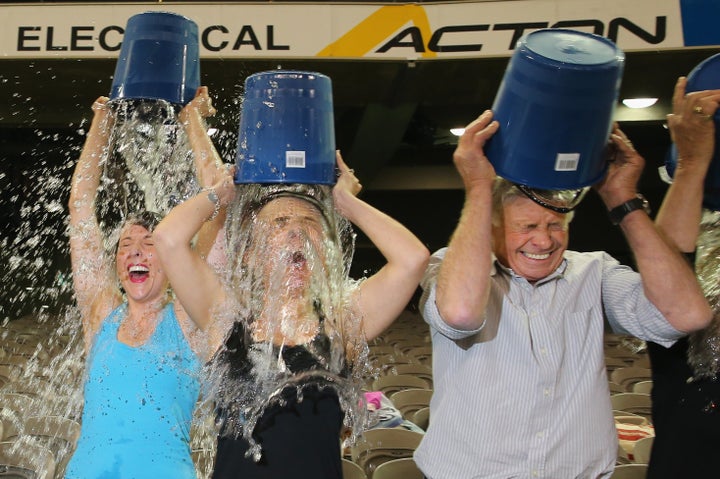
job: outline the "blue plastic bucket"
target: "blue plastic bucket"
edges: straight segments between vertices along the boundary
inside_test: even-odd
[[[624,53],[609,40],[597,35],[566,29],[543,29],[529,33],[519,40],[515,51],[509,62],[492,108],[495,118],[500,124],[500,128],[487,144],[485,150],[498,175],[516,183],[547,190],[579,189],[593,184],[604,177],[607,167],[607,146],[624,65]]]
[[[198,38],[198,28],[195,22],[181,15],[169,12],[144,12],[130,17],[127,23],[110,93],[110,99],[133,99],[164,100],[176,104],[185,104],[192,100],[200,83],[200,72]]]
[[[703,207],[720,212],[720,109],[714,113],[713,119],[715,126],[715,147],[713,159],[706,175],[703,199]],[[687,78],[686,92],[716,89],[720,89],[720,53],[708,58],[696,66],[690,73]],[[673,143],[666,157],[666,170],[670,177],[674,176],[674,171],[677,165],[677,150]]]
[[[327,76],[313,72],[276,70],[253,74],[246,79],[239,131],[235,183],[293,183],[333,185],[336,181],[334,120],[331,79]]]

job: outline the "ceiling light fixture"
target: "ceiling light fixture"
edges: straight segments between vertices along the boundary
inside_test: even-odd
[[[635,109],[646,108],[651,106],[655,104],[658,100],[658,98],[628,98],[621,101],[626,107]]]
[[[465,130],[465,128],[451,128],[450,131],[453,135],[458,136],[462,136]]]

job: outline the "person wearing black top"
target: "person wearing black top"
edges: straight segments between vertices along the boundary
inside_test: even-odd
[[[706,211],[703,216],[703,186],[708,169],[713,157],[715,138],[715,126],[712,120],[720,102],[720,89],[685,93],[687,80],[682,76],[677,82],[673,99],[673,113],[668,116],[669,129],[678,153],[674,176],[656,220],[657,225],[695,265],[698,279],[715,314],[710,326],[678,341],[668,349],[653,343],[648,343],[652,372],[652,419],[656,434],[653,445],[647,478],[651,479],[716,477],[719,473],[720,427],[720,307],[720,270],[719,255],[720,221],[718,212]],[[697,261],[694,256],[697,242]]]
[[[407,305],[418,285],[429,258],[428,249],[401,224],[358,198],[360,183],[338,153],[337,163],[340,174],[336,185],[241,185],[235,188],[230,172],[213,187],[175,207],[154,232],[157,248],[173,287],[192,319],[205,328],[217,348],[209,365],[210,393],[217,407],[220,430],[213,477],[342,479],[340,443],[342,425],[358,426],[361,379],[366,367],[367,343],[385,330]],[[227,279],[214,271],[193,249],[190,241],[206,219],[216,212],[227,206]],[[351,234],[348,220],[371,240],[388,262],[373,275],[359,282],[348,277],[351,248],[346,247]]]

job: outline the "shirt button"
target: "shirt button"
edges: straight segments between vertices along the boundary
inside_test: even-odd
[[[547,353],[547,349],[545,347],[541,347],[543,348],[540,348],[540,352],[542,355],[546,355]]]
[[[538,477],[539,475],[537,470],[533,470],[532,472],[532,476],[534,477]]]
[[[551,392],[549,388],[545,388],[543,392],[546,397],[551,395],[550,394]]]
[[[541,432],[536,433],[536,437],[539,439],[543,438],[544,436],[544,432],[541,431]]]

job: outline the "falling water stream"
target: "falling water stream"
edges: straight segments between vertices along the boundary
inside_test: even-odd
[[[720,212],[716,211],[705,210],[702,219],[697,245],[696,271],[699,282],[707,299],[715,314],[710,326],[689,336],[688,363],[693,369],[694,375],[693,380],[704,379],[716,381],[720,372]],[[708,403],[703,412],[710,413],[717,413],[720,405],[711,399],[712,395],[707,395]]]
[[[103,173],[101,188],[97,203],[99,208],[98,216],[106,222],[106,228],[110,231],[115,231],[128,214],[142,210],[152,211],[164,215],[173,207],[196,193],[199,188],[195,178],[192,154],[182,127],[176,120],[176,106],[161,100],[114,100],[111,105],[116,118],[111,137],[107,161]]]
[[[358,400],[367,362],[368,347],[361,333],[362,318],[352,314],[352,295],[359,283],[347,278],[355,241],[349,225],[332,207],[330,187],[242,185],[229,209],[224,238],[225,261],[217,267],[233,299],[216,310],[216,338],[222,338],[238,324],[247,329],[250,375],[234,375],[222,361],[210,361],[203,372],[204,389],[194,415],[190,438],[199,478],[210,477],[220,420],[217,411],[235,411],[241,423],[226,422],[224,433],[249,439],[253,456],[257,459],[261,453],[250,432],[267,407],[286,401],[279,393],[293,387],[297,400],[302,401],[302,386],[310,376],[319,378],[338,393],[348,429],[356,438],[365,422],[364,409]],[[31,444],[49,445],[57,465],[54,476],[59,478],[74,449],[71,441],[63,441],[59,433],[22,430],[23,418],[53,416],[68,429],[81,420],[84,353],[80,317],[73,303],[68,268],[60,268],[48,287],[19,289],[16,301],[31,301],[40,307],[21,321],[4,310],[3,339],[14,337],[17,345],[12,357],[24,357],[23,363],[3,369],[13,380],[0,382],[2,424],[16,424],[16,454],[32,456]],[[161,101],[144,102],[115,100],[112,109],[116,116],[97,198],[97,213],[109,252],[113,249],[122,220],[137,210],[151,210],[162,214],[198,191],[190,149],[182,127],[176,122],[174,106]],[[43,236],[58,238],[56,231],[43,231],[43,215],[54,215],[54,224],[64,223],[65,203],[69,189],[68,179],[79,155],[79,146],[64,151],[65,163],[45,170],[32,183],[42,191],[34,204],[21,204],[24,223],[15,236],[3,237],[1,246],[8,265],[3,274],[3,285],[20,273],[30,284],[53,264],[44,255],[67,255],[67,237],[50,241]],[[290,233],[283,233],[276,223],[257,222],[269,197],[276,196],[308,204],[321,219],[320,223],[302,225]],[[299,374],[291,374],[278,352],[301,343],[322,368]],[[222,156],[228,158],[233,137],[213,138]],[[44,336],[32,336],[30,330],[45,330]],[[67,144],[39,133],[44,140]],[[226,353],[223,345],[214,357],[219,358]],[[0,181],[9,177],[2,171]],[[0,357],[0,365],[10,361]],[[43,458],[31,457],[36,463]]]

